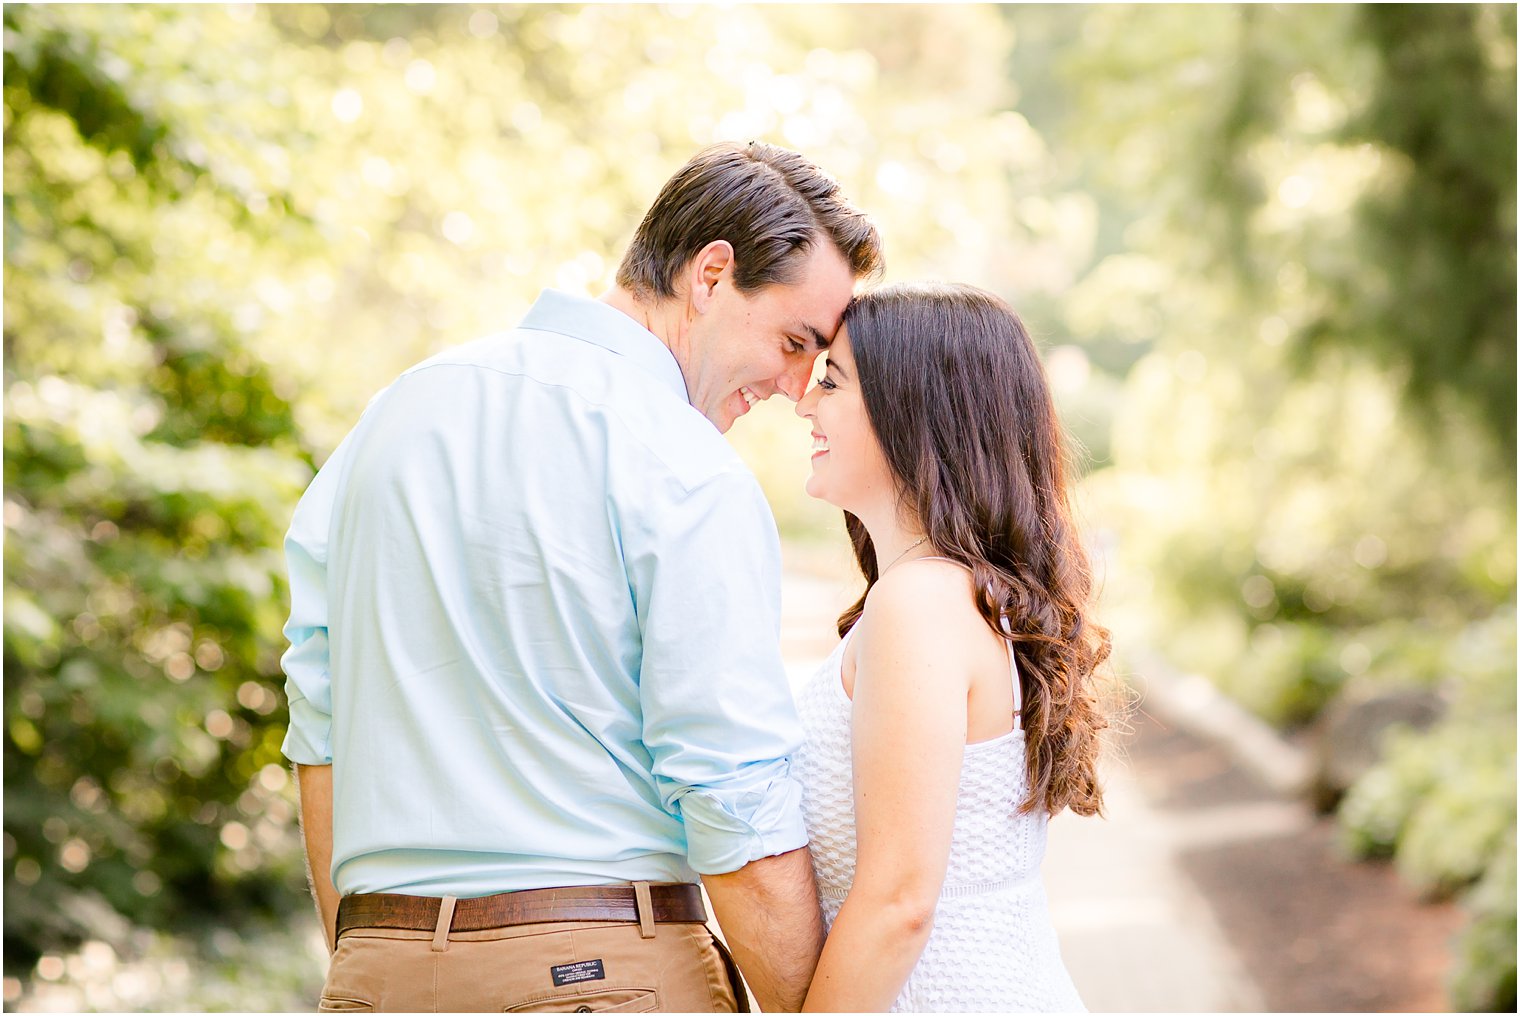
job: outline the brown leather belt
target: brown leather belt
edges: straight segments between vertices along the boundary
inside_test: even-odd
[[[577,921],[596,922],[639,922],[635,890],[632,885],[566,887],[519,891],[457,900],[449,927],[453,932],[476,931],[530,924]],[[340,899],[336,925],[336,937],[357,928],[385,928],[433,931],[437,928],[441,898],[381,893],[347,895]],[[651,910],[655,923],[702,923],[708,920],[700,888],[697,884],[650,884]]]

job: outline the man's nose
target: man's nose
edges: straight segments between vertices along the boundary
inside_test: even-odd
[[[813,362],[806,362],[797,365],[783,373],[776,381],[778,390],[794,403],[800,401],[806,392],[808,384],[812,374]]]

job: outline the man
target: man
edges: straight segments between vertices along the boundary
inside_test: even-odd
[[[766,1010],[799,1009],[823,940],[796,786],[787,759],[801,739],[779,656],[779,548],[773,519],[754,479],[720,435],[755,403],[777,393],[799,399],[861,276],[880,270],[879,236],[818,169],[793,152],[756,143],[703,150],[667,183],[637,231],[612,290],[597,301],[546,291],[517,329],[445,352],[409,370],[374,401],[301,498],[287,540],[292,602],[285,667],[292,720],[283,751],[296,764],[313,890],[333,954],[323,1009],[730,1011],[745,1005],[743,988],[705,927],[698,875],[755,996]]]

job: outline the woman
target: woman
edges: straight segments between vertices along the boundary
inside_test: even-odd
[[[799,698],[807,739],[793,766],[802,784],[820,896],[830,933],[806,1002],[806,1011],[1073,1011],[1083,1006],[1061,961],[1039,878],[1048,817],[1064,808],[1092,816],[1103,803],[1094,768],[1104,719],[1094,693],[1094,672],[1108,654],[1108,634],[1088,618],[1089,570],[1069,510],[1061,433],[1037,352],[1015,313],[998,298],[968,286],[920,285],[880,289],[853,303],[828,354],[826,373],[796,409],[813,424],[814,452],[807,492],[842,508],[868,588],[838,621],[842,642]]]

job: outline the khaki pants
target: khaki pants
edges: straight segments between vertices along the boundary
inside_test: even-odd
[[[318,1011],[503,1012],[736,1012],[744,990],[724,950],[702,923],[656,923],[654,938],[642,938],[638,923],[562,922],[437,935],[431,932],[378,928],[352,929],[338,940]]]

